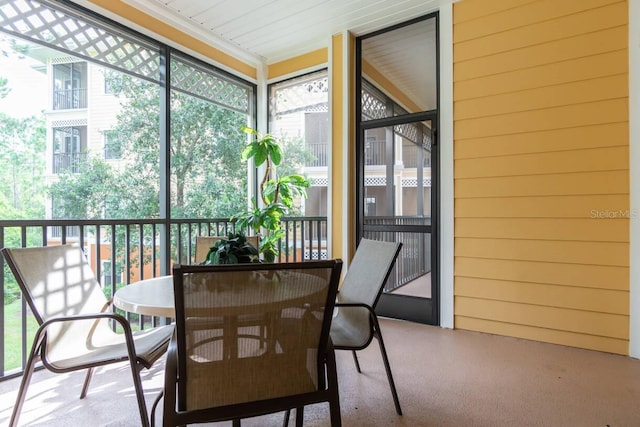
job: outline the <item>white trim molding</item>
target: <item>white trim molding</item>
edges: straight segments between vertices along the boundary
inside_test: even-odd
[[[630,213],[640,212],[640,64],[640,1],[628,1],[629,9],[629,151],[630,201]],[[635,215],[630,215],[629,282],[630,289],[629,326],[629,355],[636,358],[640,358],[640,219]]]
[[[453,170],[454,166],[453,147],[454,142],[453,137],[453,4],[449,1],[442,1],[439,10],[440,75],[439,142],[440,166],[439,174],[440,180],[440,227],[439,231],[440,261],[440,327],[454,328],[454,187]]]

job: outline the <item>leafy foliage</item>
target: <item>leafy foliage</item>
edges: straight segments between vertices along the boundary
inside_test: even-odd
[[[44,158],[46,133],[44,125],[44,119],[33,116],[26,118],[15,118],[0,112],[0,164],[4,166],[0,167],[0,206],[5,205],[8,209],[3,211],[2,219],[44,218],[44,184],[45,162]]]
[[[9,93],[11,89],[8,86],[8,79],[5,77],[0,76],[0,98],[6,98],[6,97]]]
[[[45,213],[44,204],[44,183],[45,163],[44,159],[45,145],[45,134],[44,119],[33,116],[26,118],[15,118],[0,112],[0,171],[0,206],[1,218],[5,220],[18,219],[37,219],[44,218]],[[19,298],[20,290],[6,263],[4,263],[4,304],[9,304]],[[23,246],[22,237],[18,228],[6,228],[3,243],[7,247]],[[34,234],[28,234],[26,246],[38,246],[40,237]],[[5,84],[0,83],[0,91]]]
[[[259,187],[262,206],[253,205],[252,209],[237,214],[231,219],[236,219],[238,228],[242,230],[249,228],[259,235],[264,232],[260,246],[260,252],[266,262],[274,262],[278,252],[278,241],[286,235],[281,225],[281,218],[289,213],[296,199],[306,197],[306,190],[310,185],[309,181],[299,174],[294,174],[278,176],[276,168],[283,160],[283,151],[280,142],[270,134],[261,135],[255,130],[244,125],[240,130],[256,138],[247,144],[242,153],[242,159],[246,161],[253,159],[255,166],[265,165],[264,173]]]
[[[205,265],[229,264],[248,263],[258,263],[260,262],[258,249],[254,248],[251,244],[247,242],[246,237],[240,233],[230,233],[226,239],[221,239],[215,242],[214,246],[210,248],[203,263]]]
[[[109,133],[117,136],[114,146],[122,157],[117,162],[108,162],[97,156],[88,160],[80,173],[61,174],[59,182],[49,188],[51,196],[60,200],[58,218],[157,218],[160,214],[160,111],[157,85],[114,72],[106,72],[106,80],[112,79],[119,89],[117,96],[121,106],[115,126]],[[228,217],[246,204],[246,193],[237,189],[246,187],[246,172],[237,143],[239,127],[246,122],[246,116],[195,97],[173,91],[171,97],[170,181],[171,199],[171,216],[175,218],[203,218]]]

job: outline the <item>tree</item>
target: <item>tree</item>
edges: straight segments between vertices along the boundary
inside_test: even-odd
[[[63,171],[58,174],[58,180],[49,187],[49,194],[53,202],[53,217],[60,219],[99,219],[105,217],[105,210],[117,208],[123,198],[118,196],[121,192],[122,182],[117,171],[103,160],[92,156],[82,167],[82,173],[75,173],[70,170]]]
[[[6,97],[9,93],[11,89],[8,86],[8,79],[4,77],[0,76],[0,98],[6,98]]]
[[[45,144],[45,135],[44,120],[33,116],[26,118],[15,118],[0,112],[0,216],[3,220],[44,218],[44,188],[43,181],[45,166],[44,160]],[[20,296],[20,290],[6,262],[4,268],[4,276],[6,280],[4,287],[4,304],[10,304]],[[16,228],[8,228],[5,232],[3,244],[8,247],[21,246],[21,239],[20,230]],[[0,97],[4,97],[9,91],[7,79],[0,78]],[[29,235],[26,245],[37,245],[37,236]]]
[[[116,151],[122,154],[121,160],[110,163],[95,157],[88,162],[80,174],[61,174],[58,182],[50,187],[51,197],[60,199],[66,210],[65,217],[82,218],[97,218],[103,215],[109,218],[153,218],[159,215],[160,172],[159,167],[160,114],[157,85],[109,71],[106,79],[113,79],[117,84],[121,108],[117,115],[117,125],[109,133],[116,136]],[[241,160],[241,149],[238,145],[239,127],[246,122],[246,116],[192,96],[173,91],[171,98],[171,119],[170,174],[172,218],[200,218],[227,217],[246,205],[245,192],[237,190],[246,188],[246,171]]]
[[[0,164],[4,166],[0,167],[0,191],[6,198],[3,203],[11,207],[10,211],[3,210],[3,219],[44,218],[44,178],[45,164],[44,160],[45,144],[45,134],[44,119],[33,116],[26,118],[14,118],[4,113],[0,113]]]
[[[246,122],[246,116],[192,96],[173,91],[171,95],[171,121],[170,172],[172,217],[205,218],[228,216],[246,203],[243,192],[239,188],[246,188],[246,172],[243,168],[240,156],[240,149],[236,147],[240,126]],[[123,171],[124,181],[128,183],[127,193],[142,197],[121,208],[130,215],[158,216],[159,208],[159,121],[160,114],[157,96],[157,87],[125,75],[122,81],[121,99],[123,108],[118,116],[118,125],[115,130],[122,138],[122,153],[127,162]]]

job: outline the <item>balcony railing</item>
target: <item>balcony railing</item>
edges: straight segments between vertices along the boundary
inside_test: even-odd
[[[78,173],[82,171],[82,168],[86,161],[87,157],[87,152],[83,152],[79,153],[53,153],[53,173],[56,174],[63,172],[67,172]]]
[[[61,90],[54,90],[53,95],[53,110],[76,109],[87,108],[87,89],[63,89]]]
[[[44,220],[0,221],[0,247],[24,247],[76,243],[83,247],[94,271],[109,298],[120,287],[139,280],[169,274],[173,263],[195,263],[195,242],[198,235],[225,235],[235,230],[235,224],[227,219],[209,219],[205,220],[175,219],[170,221],[159,219],[143,220]],[[0,315],[4,322],[4,327],[0,332],[0,381],[21,375],[31,341],[37,325],[20,293],[14,278],[4,260],[0,258],[4,270],[0,277]],[[279,262],[292,262],[327,258],[327,217],[289,217],[282,220],[287,235],[281,240]],[[388,291],[430,271],[430,236],[418,233],[386,232],[370,232],[364,237],[402,241],[404,245],[393,274],[387,285]],[[429,225],[429,218],[394,218],[375,217],[367,219],[368,223],[380,225]],[[169,320],[124,313],[134,328],[143,329]]]
[[[327,143],[326,142],[322,143],[308,143],[307,147],[313,156],[314,156],[315,160],[306,162],[306,167],[325,167],[328,165],[327,160]]]
[[[382,141],[376,140],[366,141],[365,152],[365,165],[386,165],[386,143],[383,139]]]
[[[370,216],[365,219],[365,225],[382,226],[395,231],[364,231],[364,237],[377,240],[402,242],[403,246],[392,272],[385,286],[385,291],[390,292],[430,272],[431,268],[431,233],[425,232],[425,228],[431,225],[431,217],[376,217]],[[405,229],[398,229],[399,225]]]
[[[169,274],[173,263],[195,263],[195,237],[202,235],[225,235],[235,230],[235,224],[226,219],[190,220],[152,220],[46,220],[0,221],[0,247],[24,247],[76,243],[82,246],[96,275],[102,283],[105,293],[110,297],[119,287],[143,279]],[[21,375],[34,332],[37,326],[4,259],[2,258],[3,272],[0,276],[0,315],[4,321],[4,327],[0,332],[0,380]],[[280,244],[279,262],[300,261],[326,257],[326,217],[283,218],[283,224],[287,232]],[[124,313],[134,328],[142,329],[168,320]]]

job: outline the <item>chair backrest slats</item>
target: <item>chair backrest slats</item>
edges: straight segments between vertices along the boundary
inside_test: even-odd
[[[297,263],[263,264],[242,264],[207,266],[175,266],[173,270],[178,356],[178,377],[178,406],[189,410],[250,402],[316,391],[324,385],[324,353],[327,348],[331,320],[341,268],[341,260]]]

